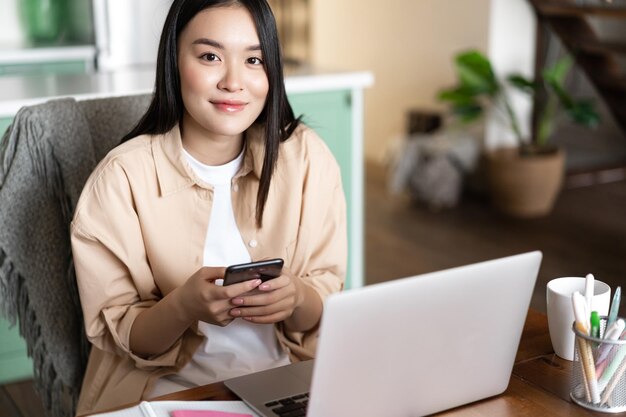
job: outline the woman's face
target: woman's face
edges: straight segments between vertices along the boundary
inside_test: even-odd
[[[207,8],[196,15],[181,33],[178,46],[178,61],[180,76],[182,98],[185,109],[184,122],[186,126],[189,122],[209,137],[217,140],[225,138],[239,137],[257,118],[264,107],[269,87],[260,47],[260,43],[252,17],[245,7],[237,6]]]

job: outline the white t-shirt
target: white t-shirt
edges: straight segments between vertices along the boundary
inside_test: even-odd
[[[189,363],[177,374],[159,378],[150,393],[149,397],[154,397],[177,391],[279,366],[289,364],[289,357],[281,348],[277,340],[272,324],[254,324],[241,319],[236,319],[224,328],[199,321],[198,329],[206,336]],[[193,171],[205,182],[213,186],[213,202],[204,251],[204,266],[225,266],[252,261],[236,224],[232,207],[231,186],[232,179],[242,164],[244,154],[243,150],[235,160],[220,166],[209,166],[199,162],[184,150],[185,156]]]

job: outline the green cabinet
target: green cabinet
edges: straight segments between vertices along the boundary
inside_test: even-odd
[[[10,63],[0,64],[0,76],[5,76],[16,75],[25,76],[55,74],[83,74],[91,71],[93,64],[84,60],[78,60],[74,61],[53,62],[31,63]]]
[[[12,118],[6,117],[5,118],[1,117],[0,118],[0,142],[4,134],[7,128],[8,128],[12,121]]]
[[[31,359],[27,357],[26,350],[26,345],[23,339],[19,335],[17,326],[10,328],[8,321],[0,318],[0,384],[19,380],[31,378],[33,374],[33,368]]]
[[[33,368],[31,359],[26,355],[26,345],[23,339],[19,335],[18,326],[10,327],[9,323],[4,318],[0,317],[0,384],[25,379],[31,378],[33,374]],[[11,118],[0,118],[0,140],[13,119]]]
[[[354,204],[363,204],[353,198],[352,176],[353,168],[352,114],[351,101],[352,94],[351,90],[335,90],[333,91],[291,94],[289,99],[296,115],[302,115],[302,121],[316,132],[326,143],[334,155],[341,169],[342,181],[347,203],[347,212],[351,213]],[[346,288],[353,287],[352,277],[355,270],[354,262],[361,262],[353,257],[351,250],[349,253]],[[352,229],[359,226],[348,215],[348,236],[352,236]],[[349,240],[349,246],[360,242],[353,242]]]

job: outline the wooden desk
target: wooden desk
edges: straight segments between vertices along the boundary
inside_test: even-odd
[[[525,416],[529,417],[546,416],[605,416],[609,414],[594,412],[583,408],[570,401],[569,392],[571,362],[560,359],[553,352],[548,332],[547,316],[531,309],[528,314],[509,386],[503,394],[492,398],[480,401],[438,414],[438,416],[455,416],[490,417]],[[239,400],[221,383],[216,383],[160,397],[157,400]]]

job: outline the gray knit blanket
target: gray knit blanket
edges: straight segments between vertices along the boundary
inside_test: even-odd
[[[13,324],[19,323],[20,333],[26,341],[29,356],[33,359],[35,386],[50,417],[73,417],[89,352],[89,344],[86,338],[72,260],[69,227],[78,198],[87,178],[96,165],[137,122],[149,104],[150,95],[135,96],[79,101],[72,99],[53,100],[43,104],[22,108],[0,142],[0,312]]]

